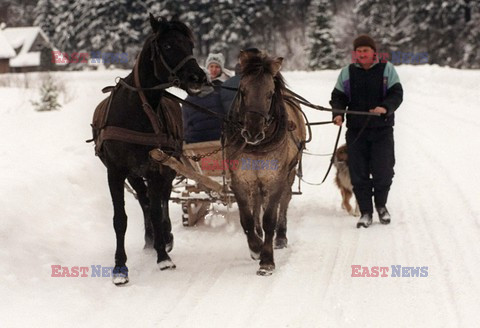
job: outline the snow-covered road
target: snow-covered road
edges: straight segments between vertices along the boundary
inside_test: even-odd
[[[379,225],[377,218],[369,229],[355,229],[356,219],[347,215],[340,207],[340,194],[333,184],[333,173],[323,186],[302,185],[303,196],[294,196],[289,211],[289,248],[275,252],[277,270],[271,278],[256,276],[257,263],[251,260],[235,206],[229,211],[220,205],[215,207],[221,215],[212,215],[195,227],[186,228],[181,225],[181,207],[174,203],[170,207],[176,243],[171,255],[178,269],[167,272],[157,271],[154,252],[143,250],[143,221],[140,208],[133,197],[127,193],[126,205],[129,218],[126,245],[131,283],[121,288],[113,286],[110,278],[91,277],[91,265],[112,266],[115,245],[111,204],[106,179],[106,170],[94,155],[92,145],[83,142],[90,137],[89,125],[95,105],[102,99],[101,88],[113,83],[114,77],[127,75],[123,71],[56,73],[72,100],[59,112],[35,113],[29,101],[37,96],[34,90],[15,87],[0,87],[0,129],[2,137],[0,148],[0,209],[0,327],[52,327],[56,326],[95,327],[380,327],[474,327],[480,319],[480,281],[475,278],[480,272],[480,192],[478,187],[480,160],[480,70],[463,71],[433,66],[402,66],[397,68],[405,93],[404,101],[396,115],[396,174],[389,201],[392,223],[387,226]],[[316,104],[327,105],[339,71],[285,72],[285,77],[291,88]],[[311,153],[331,153],[336,133],[335,126],[314,127],[314,141],[307,147]],[[330,158],[304,155],[304,178],[311,182],[321,182]],[[52,265],[89,267],[88,277],[52,277]],[[388,277],[352,277],[352,265],[388,267]],[[404,267],[428,267],[426,277],[392,277],[392,265]],[[331,115],[306,109],[311,121],[328,119]],[[34,83],[37,75],[31,74],[28,78]]]

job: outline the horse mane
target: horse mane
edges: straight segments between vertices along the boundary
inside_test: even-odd
[[[242,64],[241,70],[241,74],[245,76],[257,76],[261,75],[266,74],[274,75],[275,88],[277,92],[283,92],[286,88],[286,83],[281,73],[279,71],[275,76],[274,73],[273,66],[274,58],[272,58],[263,52],[262,54],[257,55],[253,55],[247,58]]]
[[[159,21],[161,25],[160,30],[159,36],[160,35],[166,32],[173,31],[177,31],[183,34],[188,37],[189,41],[190,40],[193,44],[194,40],[193,34],[190,28],[185,24],[184,23],[174,19],[170,20],[172,21],[167,21],[167,20],[163,18]]]
[[[241,75],[244,77],[248,77],[254,79],[263,75],[268,74],[273,76],[275,91],[271,106],[270,113],[275,119],[274,130],[271,135],[267,137],[261,146],[267,149],[273,145],[275,145],[282,140],[286,134],[287,116],[283,95],[286,91],[286,83],[281,73],[279,72],[275,73],[273,64],[275,59],[263,52],[257,55],[251,55],[241,61]],[[258,146],[253,146],[247,145],[244,150],[245,152],[254,151],[258,151]],[[229,118],[233,118],[236,112],[231,110]],[[233,130],[229,130],[229,133],[234,133]]]
[[[162,37],[165,33],[173,31],[177,31],[186,36],[191,43],[194,44],[194,38],[193,34],[191,30],[188,26],[181,22],[177,20],[173,19],[169,21],[163,18],[158,21],[160,25],[158,33],[151,31],[147,37],[141,50],[144,51],[151,46],[151,43],[156,39]]]
[[[285,114],[283,95],[286,90],[286,83],[282,75],[279,71],[274,75],[273,63],[275,59],[269,56],[264,52],[259,53],[261,54],[251,55],[245,59],[242,63],[242,69],[241,74],[244,76],[250,76],[254,78],[264,74],[269,74],[273,76],[275,88],[274,102],[275,106],[274,112],[282,119]]]

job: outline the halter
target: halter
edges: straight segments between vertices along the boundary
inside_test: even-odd
[[[158,48],[158,45],[154,38],[152,42],[151,51],[151,59],[153,63],[154,67],[154,73],[157,79],[161,80],[160,75],[157,64],[155,59],[157,52],[163,65],[169,73],[168,81],[174,86],[180,86],[180,80],[178,76],[177,77],[177,72],[190,60],[194,59],[194,55],[188,55],[183,59],[172,69],[168,64],[165,59],[162,53]]]
[[[266,129],[272,124],[275,119],[275,118],[272,114],[274,106],[275,99],[273,97],[272,99],[269,110],[266,114],[260,111],[256,110],[248,110],[244,112],[245,114],[250,113],[255,113],[261,116],[265,119],[265,129]],[[237,106],[236,110],[237,114],[240,114],[239,111],[240,106],[243,101],[243,96],[241,92],[237,92],[237,96],[239,99],[239,106]],[[244,128],[244,126],[241,127]]]

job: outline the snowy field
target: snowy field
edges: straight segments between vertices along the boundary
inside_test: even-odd
[[[478,187],[480,160],[480,71],[463,71],[433,66],[402,66],[397,68],[405,91],[404,101],[397,112],[395,133],[397,166],[389,201],[392,223],[387,226],[380,225],[376,216],[370,229],[355,229],[356,220],[340,208],[340,193],[333,184],[333,173],[322,186],[302,185],[303,196],[294,196],[289,209],[289,248],[275,252],[277,270],[272,277],[260,277],[255,274],[258,264],[251,260],[235,206],[228,212],[221,206],[196,227],[184,228],[181,222],[181,207],[174,203],[170,207],[176,243],[171,255],[178,268],[174,271],[158,272],[155,253],[143,251],[143,220],[140,208],[131,194],[127,194],[126,205],[129,222],[126,238],[130,283],[120,288],[113,285],[110,278],[90,277],[52,277],[52,265],[89,267],[93,265],[112,266],[114,261],[115,237],[112,222],[112,209],[106,178],[106,170],[95,155],[92,144],[84,143],[90,136],[90,120],[96,104],[104,97],[100,88],[113,84],[115,76],[126,76],[126,71],[59,73],[55,75],[64,87],[67,103],[57,112],[35,112],[29,100],[39,98],[35,88],[24,88],[23,75],[9,77],[10,81],[0,88],[0,182],[1,225],[0,233],[0,327],[403,327],[475,327],[480,319],[480,192]],[[290,87],[314,103],[326,106],[339,71],[284,73]],[[323,154],[331,152],[337,131],[333,126],[314,127],[313,142],[308,145],[309,152]],[[329,157],[304,155],[304,178],[311,182],[320,182],[327,168]],[[352,277],[352,265],[389,267],[388,277]],[[407,267],[428,267],[427,277],[391,277],[392,265]],[[331,115],[305,109],[311,121],[327,120]],[[39,82],[38,74],[28,74],[28,85]]]

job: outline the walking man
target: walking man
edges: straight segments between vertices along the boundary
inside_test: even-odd
[[[395,112],[402,102],[403,98],[403,90],[399,78],[393,65],[389,62],[379,62],[377,54],[377,50],[374,40],[367,35],[360,35],[354,40],[353,45],[354,52],[352,56],[356,61],[342,69],[332,94],[330,104],[334,108],[356,111],[379,113],[380,116],[345,115],[347,128],[346,136],[349,170],[354,193],[359,205],[361,216],[357,224],[357,228],[363,227],[367,228],[372,224],[373,206],[373,201],[381,224],[389,224],[391,219],[390,215],[386,207],[388,195],[394,174],[394,166],[395,162],[393,129]],[[334,114],[333,120],[336,125],[341,126],[344,120],[344,115]]]

